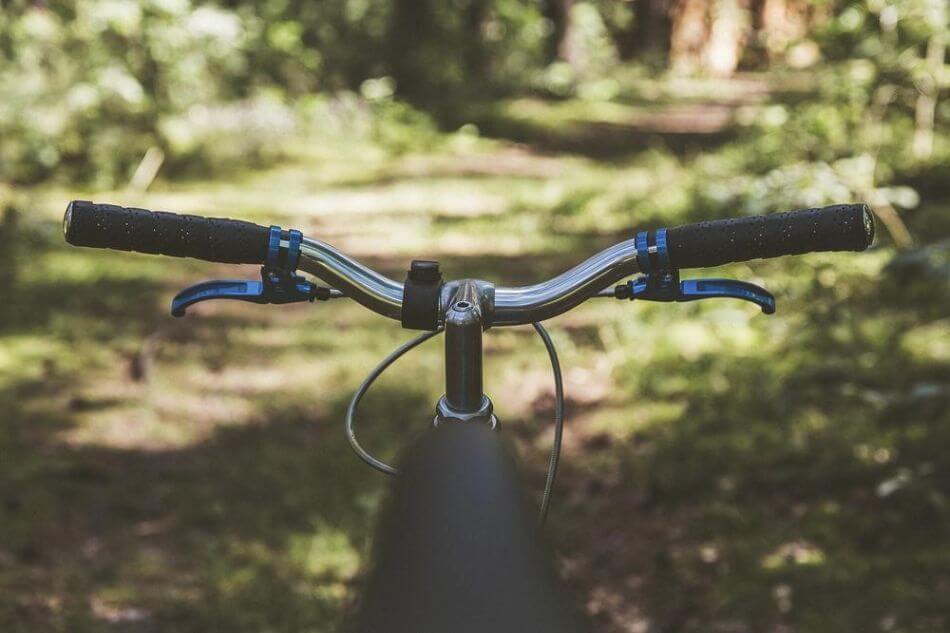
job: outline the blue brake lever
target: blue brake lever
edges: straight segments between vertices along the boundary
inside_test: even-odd
[[[774,296],[763,288],[751,283],[729,279],[695,279],[679,281],[678,270],[666,270],[642,276],[615,288],[614,296],[620,298],[670,302],[687,302],[711,298],[736,298],[754,303],[760,307],[765,314],[774,314],[776,305]]]
[[[774,296],[763,288],[754,284],[737,280],[712,278],[710,279],[698,279],[684,280],[680,282],[680,297],[676,300],[685,302],[717,297],[734,298],[749,301],[758,305],[766,315],[775,313],[776,304]]]
[[[261,304],[281,304],[330,298],[330,290],[319,287],[300,276],[284,270],[270,268],[265,266],[261,270],[262,281],[234,280],[222,280],[206,281],[190,287],[176,295],[172,301],[171,312],[174,317],[184,316],[187,308],[196,303],[214,299],[232,299]]]
[[[196,303],[213,299],[233,299],[262,304],[268,302],[264,296],[264,290],[263,283],[258,281],[238,280],[214,280],[200,283],[190,287],[179,293],[174,297],[171,307],[171,314],[176,317],[184,316],[187,308]]]

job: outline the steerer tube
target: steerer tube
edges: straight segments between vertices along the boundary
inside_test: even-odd
[[[445,314],[445,369],[446,383],[445,402],[454,410],[461,413],[475,413],[481,408],[483,401],[482,340],[482,317],[477,288],[474,282],[465,281],[461,284]]]

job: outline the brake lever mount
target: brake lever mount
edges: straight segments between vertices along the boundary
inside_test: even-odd
[[[775,310],[775,297],[761,286],[739,280],[716,278],[680,280],[679,270],[670,265],[666,241],[666,229],[655,231],[654,244],[649,244],[650,238],[648,232],[641,232],[636,237],[637,259],[643,275],[626,283],[615,287],[614,296],[619,299],[658,301],[663,302],[687,302],[713,298],[733,298],[748,301],[757,304],[765,314],[773,314]]]
[[[200,302],[215,299],[229,299],[261,304],[280,304],[329,299],[335,295],[333,289],[317,286],[294,272],[299,259],[302,234],[297,230],[283,231],[279,227],[271,226],[266,265],[261,268],[261,281],[245,280],[215,280],[203,282],[190,287],[177,294],[172,301],[171,312],[174,317],[183,317],[188,307]]]

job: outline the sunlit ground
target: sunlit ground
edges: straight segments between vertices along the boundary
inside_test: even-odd
[[[257,269],[71,248],[62,242],[59,219],[68,199],[81,198],[291,226],[330,242],[398,279],[412,258],[439,258],[448,277],[476,276],[511,285],[547,278],[659,218],[692,159],[677,167],[643,148],[610,163],[462,134],[427,152],[394,157],[371,143],[308,147],[277,167],[210,182],[160,183],[147,195],[43,189],[30,193],[20,240],[1,245],[15,269],[0,323],[0,434],[0,622],[4,631],[334,631],[354,597],[385,480],[350,453],[341,429],[347,398],[374,364],[410,334],[349,302],[274,307],[224,302],[199,305],[182,321],[168,316],[169,299],[187,284],[213,277],[255,277]],[[793,625],[808,631],[944,631],[950,606],[948,360],[945,283],[927,262],[943,253],[937,246],[919,263],[898,261],[888,246],[860,255],[822,254],[713,271],[766,285],[778,296],[778,315],[766,318],[753,306],[724,301],[672,306],[597,300],[549,323],[565,367],[569,409],[564,462],[549,525],[562,572],[578,603],[604,631],[758,631]],[[552,387],[544,350],[529,327],[488,333],[486,384],[508,432],[518,440],[534,495],[539,493],[551,434]],[[433,341],[405,359],[369,394],[359,428],[370,449],[389,459],[426,424],[441,388],[440,346]],[[622,217],[583,201],[609,186],[613,195],[657,207],[653,215]],[[534,103],[511,103],[508,122],[537,117]],[[593,123],[623,120],[624,113],[604,112]],[[719,134],[717,110],[706,133]]]

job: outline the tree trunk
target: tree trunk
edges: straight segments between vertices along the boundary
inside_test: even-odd
[[[431,0],[395,0],[393,8],[389,37],[391,68],[397,91],[400,95],[412,101],[423,99],[432,89],[426,79],[426,49],[430,42],[436,26],[433,20]]]
[[[916,125],[913,143],[913,152],[916,158],[923,160],[929,159],[933,155],[934,139],[934,131],[936,114],[937,100],[940,88],[940,75],[946,54],[946,35],[942,29],[938,29],[930,38],[925,59],[927,68],[927,75],[918,84],[919,93],[915,110],[915,121]]]
[[[670,52],[671,66],[674,71],[683,74],[692,74],[698,72],[701,68],[702,53],[709,37],[707,0],[677,0],[673,8]]]
[[[711,8],[711,21],[708,41],[703,52],[702,66],[705,72],[715,77],[727,77],[732,75],[738,67],[744,49],[748,39],[750,23],[747,3],[742,0],[718,0]]]
[[[807,0],[758,0],[755,7],[756,17],[756,26],[760,35],[761,42],[770,62],[780,60],[785,53],[789,45],[802,38],[807,34],[809,23],[809,5]]]
[[[465,15],[466,38],[465,57],[465,68],[470,78],[481,80],[487,78],[489,67],[489,59],[484,45],[483,28],[490,4],[490,0],[470,0]]]
[[[677,0],[672,12],[672,28],[670,52],[673,71],[685,74],[704,74],[716,77],[728,77],[734,73],[741,59],[748,37],[751,24],[748,0]]]
[[[631,31],[629,42],[620,47],[620,54],[622,58],[628,58],[632,52],[648,55],[665,55],[670,52],[671,36],[670,0],[637,0],[634,6],[635,13],[633,27]]]
[[[548,43],[548,58],[550,62],[563,61],[575,68],[578,62],[574,44],[573,25],[571,18],[571,11],[575,0],[545,0],[545,17],[552,23],[552,31]]]

